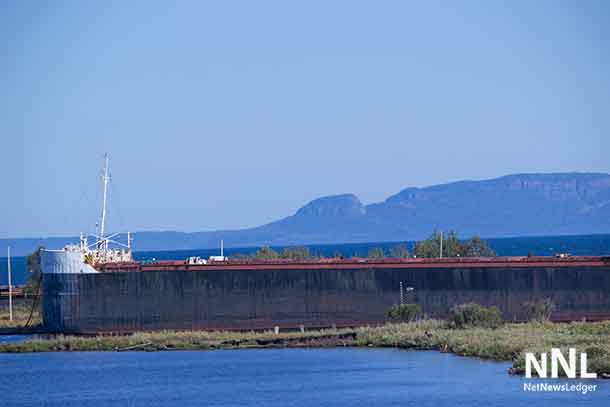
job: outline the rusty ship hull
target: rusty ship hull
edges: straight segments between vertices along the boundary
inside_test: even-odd
[[[507,320],[524,320],[523,302],[551,297],[557,308],[553,315],[554,320],[591,320],[610,319],[610,257],[494,257],[490,258],[418,259],[364,259],[304,261],[225,261],[202,264],[189,264],[183,261],[110,263],[97,265],[94,273],[46,273],[43,279],[43,323],[49,331],[83,333],[216,329],[237,330],[280,328],[351,326],[384,323],[389,306],[400,302],[420,304],[424,313],[431,317],[445,318],[452,306],[468,302],[497,306]]]

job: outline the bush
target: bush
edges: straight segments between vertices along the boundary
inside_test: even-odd
[[[532,301],[528,301],[523,304],[524,313],[530,321],[538,321],[540,322],[549,320],[556,307],[554,303],[551,298],[545,298]]]
[[[440,243],[442,237],[442,249],[443,247],[442,257],[494,257],[496,254],[486,241],[477,236],[465,241],[459,241],[456,231],[450,231],[445,234],[435,231],[428,239],[417,242],[415,246],[415,256],[421,258],[437,258],[441,255],[440,250]]]
[[[390,257],[395,258],[401,258],[399,259],[405,258],[409,258],[410,254],[405,244],[401,244],[396,246],[395,246],[390,249]]]
[[[494,306],[490,307],[485,307],[475,303],[467,303],[455,306],[451,310],[451,322],[455,328],[483,327],[486,328],[497,328],[503,324],[503,320],[500,312],[498,308]]]
[[[383,249],[383,248],[378,247],[374,247],[370,249],[368,253],[368,258],[376,259],[380,259],[385,257],[385,253]]]
[[[39,294],[42,275],[41,268],[41,252],[44,248],[43,246],[39,246],[36,251],[31,254],[27,258],[27,269],[30,274],[26,283],[24,287],[24,291],[26,295],[30,296]]]
[[[610,354],[607,350],[602,348],[598,346],[591,346],[585,349],[585,353],[587,354],[589,371],[591,372],[595,372],[599,374],[610,374]]]
[[[284,248],[280,255],[281,259],[302,260],[312,259],[313,256],[311,254],[309,248],[305,247],[293,247],[289,248]]]
[[[477,236],[475,236],[470,239],[462,243],[462,256],[469,257],[492,257],[496,256],[495,251],[489,247],[488,243]]]
[[[388,310],[387,315],[390,320],[396,322],[408,322],[416,320],[417,318],[421,316],[422,310],[421,306],[418,304],[395,304]]]
[[[271,260],[278,259],[279,255],[276,251],[271,248],[267,246],[264,246],[259,249],[258,249],[254,255],[255,260],[256,259],[263,260]]]

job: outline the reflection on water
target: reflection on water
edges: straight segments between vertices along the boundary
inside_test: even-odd
[[[584,395],[577,393],[523,393],[523,385],[528,379],[507,375],[508,363],[498,363],[434,352],[381,349],[344,348],[340,349],[275,349],[216,351],[134,352],[83,352],[27,354],[0,354],[2,373],[0,389],[5,405],[38,406],[109,406],[113,405],[152,406],[252,405],[257,406],[366,406],[370,405],[393,406],[517,406],[529,404],[538,406],[583,405],[606,405],[610,395],[610,381],[586,381],[598,384],[598,391]]]

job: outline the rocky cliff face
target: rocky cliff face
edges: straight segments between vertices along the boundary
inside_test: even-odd
[[[463,181],[421,188],[407,188],[381,202],[364,206],[355,195],[347,194],[324,197],[311,201],[291,216],[259,227],[242,230],[190,233],[168,232],[149,232],[136,234],[138,250],[161,250],[216,247],[221,237],[228,246],[246,246],[414,240],[428,236],[434,229],[458,231],[462,236],[478,235],[489,237],[610,233],[610,174],[596,173],[561,173],[557,174],[519,174],[481,181]],[[49,247],[58,247],[77,238],[53,240],[31,239],[15,239],[0,241],[0,247],[10,244],[21,252],[30,253],[41,243]]]
[[[559,174],[519,174],[483,181],[464,181],[421,188],[407,188],[382,202],[363,206],[356,196],[349,194],[324,197],[311,201],[296,212],[293,216],[247,231],[235,232],[242,238],[241,243],[251,243],[263,239],[273,244],[347,242],[419,239],[428,235],[435,229],[444,230],[457,230],[461,235],[508,236],[605,233],[610,232],[610,175],[593,173],[563,173]]]
[[[454,229],[464,233],[491,236],[546,234],[601,233],[610,231],[610,174],[598,174],[566,173],[562,174],[518,174],[485,181],[465,181],[423,188],[408,188],[380,203],[367,206],[367,214],[383,223],[409,219],[400,223],[405,227],[405,233],[418,235],[431,227],[443,229]]]
[[[327,217],[344,218],[359,217],[365,215],[366,209],[355,195],[351,194],[344,194],[325,197],[313,200],[301,208],[296,212],[295,216],[306,217]]]

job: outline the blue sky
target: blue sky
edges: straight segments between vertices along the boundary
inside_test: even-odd
[[[484,179],[517,172],[610,171],[610,3],[604,1],[422,2],[174,2],[49,2],[7,1],[0,3],[0,134],[2,138],[0,221],[0,237],[76,235],[79,231],[93,232],[99,212],[99,172],[104,151],[111,153],[110,230],[206,230],[255,226],[290,214],[309,200],[323,195],[354,192],[366,203],[379,201],[403,188],[467,179]]]

